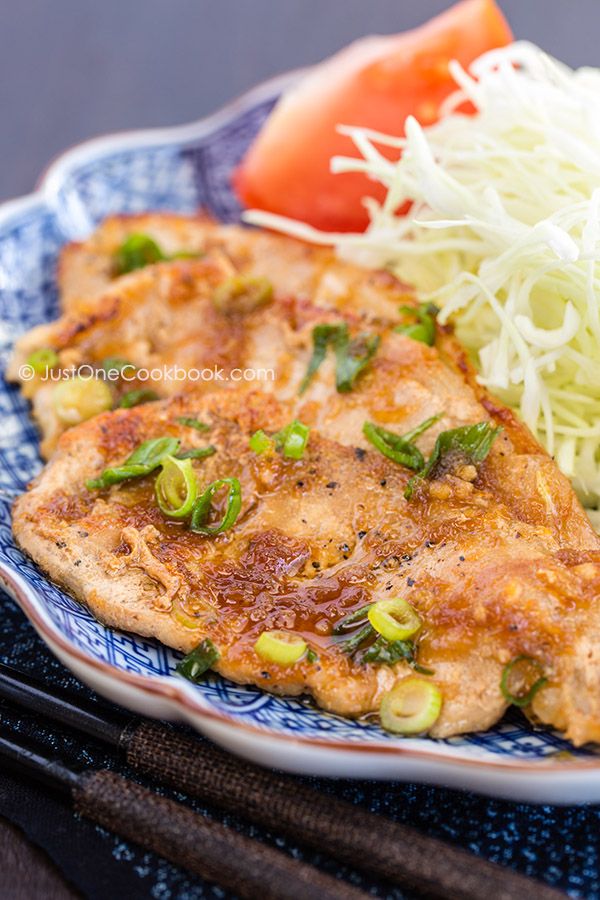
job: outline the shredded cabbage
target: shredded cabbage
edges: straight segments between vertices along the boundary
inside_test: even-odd
[[[405,138],[397,138],[350,126],[339,129],[352,138],[361,158],[333,158],[333,172],[361,171],[385,185],[388,194],[382,205],[365,197],[371,223],[365,234],[327,234],[285,218],[254,211],[246,215],[248,221],[290,233],[313,242],[335,244],[340,256],[368,266],[387,266],[404,281],[414,284],[421,298],[438,303],[441,321],[453,320],[459,338],[473,354],[481,382],[515,409],[552,455],[590,509],[600,505],[600,69],[571,70],[530,43],[519,42],[483,55],[466,71],[454,61],[450,68],[459,90],[446,102],[440,122],[424,129],[411,117],[405,123]],[[400,161],[389,161],[377,147],[402,149]],[[472,117],[458,111],[467,99],[477,108]],[[407,215],[398,214],[407,200],[413,203]],[[591,518],[600,526],[599,512]]]

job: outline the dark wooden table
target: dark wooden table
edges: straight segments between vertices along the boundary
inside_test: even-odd
[[[447,6],[446,0],[274,0],[105,0],[101,4],[83,0],[23,0],[2,3],[0,11],[0,108],[4,117],[0,134],[0,200],[30,192],[47,162],[68,146],[98,134],[124,129],[179,124],[202,116],[251,85],[282,70],[313,63],[365,32],[395,32],[415,25]],[[533,40],[572,65],[599,64],[600,0],[501,0],[517,37]],[[0,863],[3,885],[13,899],[34,897],[61,898],[74,896],[48,860],[8,823],[0,819]]]
[[[69,146],[95,135],[116,130],[183,123],[202,116],[251,85],[279,71],[315,62],[365,32],[392,32],[414,26],[448,5],[448,0],[208,0],[69,0],[5,0],[0,6],[0,108],[3,120],[0,132],[0,200],[29,192],[48,160]],[[571,64],[598,64],[599,0],[500,0],[517,36],[536,41]]]

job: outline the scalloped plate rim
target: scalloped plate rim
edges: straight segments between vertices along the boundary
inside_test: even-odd
[[[145,715],[184,721],[223,746],[258,763],[302,774],[395,780],[419,780],[521,801],[564,803],[600,802],[600,760],[579,758],[557,762],[550,759],[525,760],[508,756],[495,759],[469,757],[456,746],[431,743],[432,750],[415,747],[412,741],[355,743],[340,741],[333,742],[309,736],[291,736],[272,729],[249,725],[204,704],[201,693],[180,679],[164,676],[150,676],[127,672],[84,653],[52,621],[38,592],[10,565],[0,561],[0,583],[20,607],[45,643],[66,666],[101,695]],[[174,142],[184,146],[221,127],[250,105],[275,97],[296,80],[303,70],[298,68],[260,83],[208,116],[181,126],[123,131],[100,136],[77,144],[56,157],[45,170],[32,193],[0,203],[0,229],[13,219],[37,208],[55,211],[55,203],[61,184],[83,163],[103,158],[110,151],[167,145]]]

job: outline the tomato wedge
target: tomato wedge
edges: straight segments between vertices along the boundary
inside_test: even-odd
[[[357,156],[351,140],[335,131],[338,124],[362,126],[401,136],[406,117],[412,113],[425,126],[436,120],[440,103],[456,88],[448,70],[448,61],[455,58],[465,67],[485,51],[511,43],[512,32],[494,0],[463,0],[419,28],[397,35],[369,37],[355,42],[318,66],[279,102],[234,175],[234,186],[243,204],[298,219],[328,231],[362,231],[369,223],[361,198],[368,194],[381,200],[383,189],[359,173],[330,174],[330,158],[337,154]]]

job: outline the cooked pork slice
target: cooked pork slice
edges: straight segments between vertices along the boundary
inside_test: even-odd
[[[286,694],[310,693],[323,708],[352,717],[377,712],[384,694],[418,665],[443,693],[442,712],[430,733],[443,737],[488,727],[500,718],[508,704],[499,684],[508,663],[524,655],[533,658],[547,681],[534,697],[529,713],[565,731],[575,743],[600,739],[600,661],[599,656],[600,544],[562,477],[518,423],[512,423],[501,409],[486,411],[470,386],[448,365],[447,385],[439,389],[440,372],[434,350],[425,347],[404,407],[375,365],[348,399],[358,405],[370,392],[381,422],[391,418],[398,432],[414,423],[414,415],[444,413],[437,430],[488,418],[505,426],[486,459],[475,466],[450,458],[417,484],[410,500],[403,495],[413,472],[383,455],[343,425],[335,438],[335,420],[346,415],[335,399],[330,415],[316,416],[302,458],[289,458],[277,447],[259,453],[249,442],[258,429],[271,436],[298,415],[298,402],[258,391],[189,393],[166,401],[103,414],[64,433],[50,463],[14,507],[14,532],[19,545],[59,584],[86,604],[103,623],[158,639],[185,652],[209,638],[220,652],[214,668],[230,679]],[[110,466],[120,466],[143,441],[167,436],[179,438],[181,451],[212,444],[215,454],[192,462],[201,492],[217,479],[239,479],[242,502],[238,518],[223,533],[208,535],[190,531],[189,520],[172,520],[160,510],[155,497],[156,472],[100,489],[85,486]],[[389,597],[405,598],[423,622],[406,659],[369,661],[369,636],[351,652],[346,643],[364,626],[364,616],[339,635],[341,619],[369,604]],[[302,637],[310,651],[289,666],[268,661],[254,649],[260,634],[281,629]],[[225,513],[225,496],[218,490],[206,525],[218,523]],[[432,441],[428,431],[415,441],[425,454]],[[209,426],[204,432],[187,424],[191,418]]]
[[[68,313],[87,305],[88,300],[109,287],[118,276],[118,251],[132,235],[144,235],[154,240],[164,256],[171,257],[181,254],[208,254],[219,256],[235,271],[269,278],[281,294],[309,300],[318,305],[363,311],[369,309],[373,314],[394,315],[397,307],[397,281],[384,271],[367,271],[337,259],[332,249],[316,247],[285,237],[254,229],[217,224],[204,217],[158,212],[108,217],[85,242],[66,244],[61,253],[58,269],[58,279],[62,308]]]
[[[185,374],[194,370],[192,384],[210,390],[251,382],[253,377],[280,396],[297,391],[312,350],[312,329],[319,324],[345,322],[354,336],[365,330],[375,335],[399,323],[399,305],[415,302],[403,286],[389,276],[335,263],[327,268],[318,253],[293,240],[232,228],[226,234],[227,255],[221,246],[207,251],[203,258],[153,264],[117,279],[104,291],[55,322],[35,328],[18,341],[8,369],[8,377],[19,381],[23,367],[39,350],[56,353],[51,379],[43,368],[35,378],[22,382],[23,393],[32,401],[34,414],[42,431],[42,454],[48,457],[63,430],[78,421],[72,409],[61,415],[59,376],[91,364],[110,388],[107,399],[116,403],[133,390],[150,390],[159,396],[168,396],[187,388]],[[115,358],[132,364],[118,380],[106,381],[101,364]],[[151,381],[135,378],[135,369],[154,373]],[[243,240],[256,254],[246,259],[239,248]],[[294,261],[300,258],[305,276],[300,277]],[[323,287],[327,281],[335,281],[336,289]],[[155,375],[166,366],[163,380]],[[312,285],[316,293],[307,300]],[[217,229],[204,223],[204,229]]]

